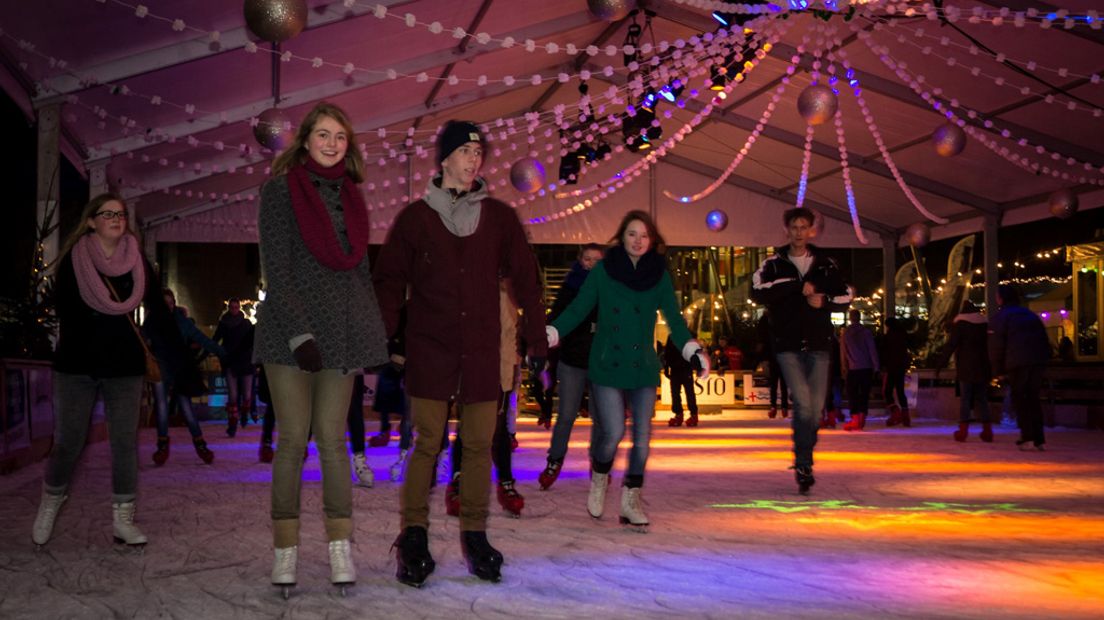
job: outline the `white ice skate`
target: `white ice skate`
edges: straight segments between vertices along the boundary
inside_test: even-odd
[[[362,451],[354,454],[353,462],[355,483],[359,486],[367,488],[372,488],[374,484],[374,476],[372,471],[367,463],[365,454]]]
[[[600,518],[604,511],[604,504],[609,483],[610,473],[601,474],[591,471],[591,484],[587,502],[587,509],[590,516],[596,519]]]
[[[356,579],[355,568],[351,556],[350,540],[329,541],[329,553],[331,568],[331,582],[340,589],[342,596],[347,595],[347,588],[355,583]]]
[[[621,502],[620,523],[627,526],[631,529],[640,532],[646,532],[649,524],[648,518],[643,512],[641,496],[641,488],[637,487],[633,488],[623,486],[622,491]]]
[[[147,537],[134,525],[134,518],[136,507],[134,502],[112,503],[114,540],[118,543],[134,547],[140,547],[145,545],[148,541]]]
[[[33,526],[32,539],[38,549],[44,546],[50,539],[59,510],[67,499],[67,495],[51,495],[44,490]]]
[[[390,466],[390,477],[391,481],[396,482],[401,480],[404,473],[408,454],[408,450],[401,450],[398,460]]]
[[[297,546],[282,548],[276,548],[274,551],[274,563],[271,576],[271,580],[272,584],[281,588],[282,595],[285,600],[289,598],[291,589],[296,585],[297,553]]]

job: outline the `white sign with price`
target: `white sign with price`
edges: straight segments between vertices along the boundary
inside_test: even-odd
[[[723,405],[730,406],[736,404],[736,382],[734,373],[725,373],[725,375],[712,374],[706,379],[695,378],[694,382],[696,401],[698,405]],[[670,381],[665,377],[661,375],[661,397],[660,402],[665,405],[670,406],[672,401]],[[681,394],[682,401],[685,408],[685,394]]]

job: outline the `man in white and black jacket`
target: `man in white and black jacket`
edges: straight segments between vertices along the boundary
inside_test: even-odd
[[[817,440],[819,412],[827,389],[832,332],[831,313],[846,311],[852,299],[852,294],[834,261],[807,241],[813,234],[814,216],[810,210],[796,208],[785,211],[783,218],[789,244],[763,262],[753,277],[751,297],[754,302],[768,307],[770,320],[769,329],[772,347],[789,390],[794,409],[792,420],[795,476],[801,493],[806,493],[815,482],[813,475],[813,450]]]

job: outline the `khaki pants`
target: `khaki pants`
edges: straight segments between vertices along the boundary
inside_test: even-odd
[[[269,382],[279,435],[279,441],[273,465],[271,495],[271,516],[274,522],[274,544],[277,549],[299,545],[298,521],[300,510],[301,474],[309,430],[313,433],[321,464],[323,484],[323,503],[328,541],[349,539],[352,532],[352,505],[350,467],[344,432],[352,391],[354,376],[328,369],[317,373],[306,373],[293,366],[266,364],[265,369]]]
[[[497,404],[494,400],[459,406],[459,433],[463,446],[460,486],[460,531],[485,531],[488,514],[491,466],[490,450],[496,422]],[[448,402],[411,397],[411,414],[416,433],[415,446],[407,470],[401,496],[401,527],[429,526],[428,498],[432,479],[436,475],[435,466],[447,420]]]

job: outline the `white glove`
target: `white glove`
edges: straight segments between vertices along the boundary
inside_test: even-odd
[[[548,341],[548,347],[551,348],[558,346],[559,342],[559,337],[558,330],[554,327],[550,325],[546,325],[546,333]]]
[[[710,358],[702,350],[698,350],[694,355],[694,356],[701,368],[699,375],[699,378],[703,379],[707,379],[709,376],[711,368],[710,363]],[[692,365],[695,365],[692,360]]]
[[[700,344],[697,340],[692,339],[687,341],[682,350],[683,358],[694,366],[700,366],[700,373],[699,377],[703,379],[708,378],[711,367],[709,357],[703,350]],[[695,358],[697,362],[695,365]]]

